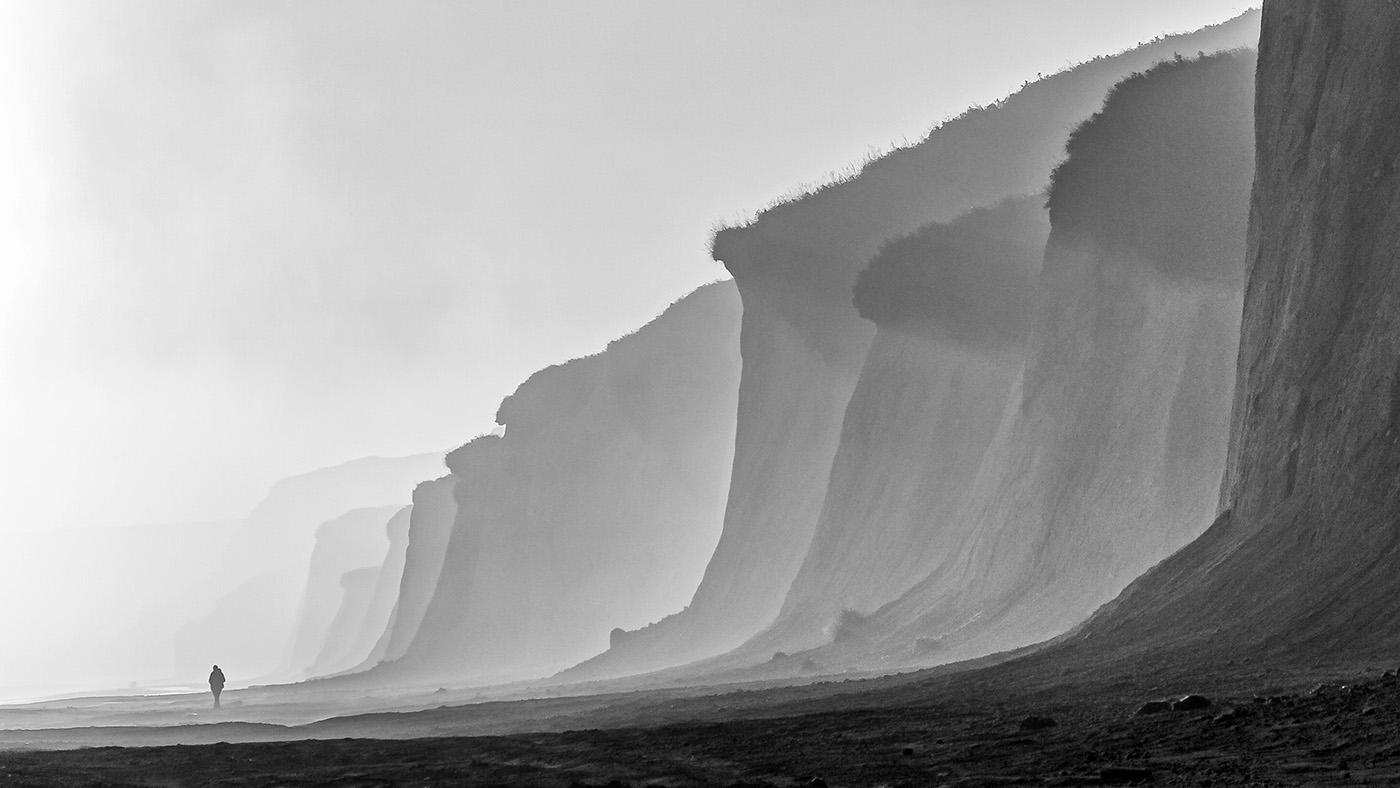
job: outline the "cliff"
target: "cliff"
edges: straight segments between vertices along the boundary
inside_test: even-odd
[[[382,563],[369,574],[362,577],[350,578],[351,573],[342,576],[341,584],[345,591],[339,611],[324,645],[308,673],[317,676],[351,670],[370,660],[377,662],[381,655],[375,651],[390,626],[397,603],[405,564],[413,505],[399,509],[384,527],[389,547]],[[357,596],[363,590],[362,600]]]
[[[377,642],[361,664],[363,668],[371,667],[381,661],[397,659],[404,654],[415,635],[437,586],[456,514],[456,504],[452,493],[458,479],[450,475],[420,483],[412,493],[413,501],[399,582],[396,588],[393,609]]]
[[[306,675],[314,677],[334,673],[351,667],[359,661],[350,652],[371,604],[377,578],[381,570],[381,566],[367,566],[347,572],[341,576],[339,585],[341,589],[340,601],[328,627],[322,644],[313,662],[305,670]]]
[[[1045,185],[1073,127],[1097,109],[1105,92],[1123,77],[1181,52],[1212,51],[1253,42],[1257,17],[1253,14],[1191,35],[1172,37],[1048,77],[989,107],[975,109],[934,129],[923,141],[870,162],[855,175],[769,209],[749,225],[724,229],[715,236],[712,253],[733,275],[743,300],[742,358],[735,457],[723,534],[689,607],[645,630],[626,634],[609,652],[569,673],[570,678],[615,676],[678,664],[734,648],[774,620],[809,550],[821,516],[846,413],[871,347],[876,329],[857,314],[850,297],[856,276],[886,242],[1012,196],[1036,192]]]
[[[384,561],[388,548],[384,526],[398,511],[397,507],[376,507],[353,510],[320,526],[316,531],[314,548],[304,577],[304,589],[282,666],[282,674],[290,678],[299,678],[311,675],[314,664],[325,649],[328,639],[340,639],[347,636],[335,632],[332,626],[341,612],[347,592],[359,598],[355,602],[361,618],[367,606],[373,579],[371,573],[359,572],[352,587],[344,585],[343,580],[348,572],[371,566],[376,570]]]
[[[936,223],[882,248],[856,282],[854,303],[862,316],[876,325],[875,336],[846,409],[822,508],[810,548],[772,626],[723,660],[727,663],[814,647],[842,634],[841,627],[903,595],[956,546],[954,519],[959,514],[1021,368],[1038,273],[1050,225],[1042,195],[1011,199],[990,208],[976,210],[949,223]]]
[[[353,509],[407,505],[415,483],[442,470],[440,453],[398,458],[366,458],[280,480],[246,520],[231,525],[224,548],[198,558],[205,571],[197,584],[172,589],[164,603],[151,612],[172,629],[173,650],[177,663],[200,665],[216,662],[245,680],[265,676],[279,667],[293,632],[294,619],[304,588],[318,526]],[[382,542],[382,531],[369,538]]]
[[[1400,271],[1400,172],[1400,10],[1395,3],[1366,0],[1346,4],[1268,3],[1260,41],[1256,112],[1257,167],[1250,213],[1247,284],[1228,461],[1219,498],[1222,514],[1201,538],[1145,575],[1094,619],[1075,640],[1095,649],[1144,653],[1186,648],[1267,654],[1273,659],[1392,657],[1400,641],[1400,575],[1395,523],[1400,503]]]
[[[605,649],[612,629],[642,626],[680,605],[694,589],[718,536],[732,461],[739,365],[737,353],[740,301],[733,283],[721,282],[698,289],[633,334],[611,342],[603,352],[539,371],[502,403],[496,420],[507,427],[503,436],[484,436],[447,455],[456,515],[433,594],[404,653],[378,669],[376,675],[389,680],[490,680],[543,675]]]
[[[1048,201],[1051,229],[1024,371],[955,526],[961,533],[928,576],[903,597],[862,622],[857,631],[813,656],[820,664],[923,665],[976,656],[1045,640],[1077,624],[1146,569],[1197,535],[1214,513],[1213,491],[1224,468],[1243,283],[1244,240],[1252,166],[1252,53],[1229,53],[1163,64],[1115,86],[1098,113],[1075,131],[1053,179]]]

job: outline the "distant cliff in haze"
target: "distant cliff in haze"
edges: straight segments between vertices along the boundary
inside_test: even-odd
[[[173,629],[174,652],[179,663],[199,665],[216,662],[235,671],[239,681],[255,678],[275,678],[290,641],[299,635],[292,630],[306,583],[318,526],[355,509],[407,505],[416,482],[441,472],[442,455],[427,454],[401,458],[366,458],[281,480],[246,520],[231,526],[228,541],[220,553],[201,557],[207,570],[197,585],[170,595],[158,612]],[[375,532],[365,534],[367,539],[383,540],[384,515]]]
[[[486,680],[539,676],[606,649],[612,629],[640,627],[682,604],[695,587],[720,531],[732,457],[738,381],[739,297],[732,282],[720,282],[699,289],[632,334],[611,342],[604,352],[540,370],[503,401],[497,417],[506,433],[479,438],[447,455],[452,475],[417,494],[398,612],[382,664],[373,676],[395,681]],[[414,559],[423,540],[437,539],[448,514],[453,519],[441,562]],[[420,498],[430,492],[435,498],[450,491],[453,501],[424,506]],[[430,601],[422,605],[426,577],[436,572]],[[421,605],[421,622],[411,622]]]
[[[316,530],[314,547],[308,565],[296,618],[283,660],[282,670],[285,676],[299,678],[310,675],[329,638],[341,638],[346,636],[335,633],[332,625],[339,616],[346,593],[355,596],[366,608],[374,577],[362,572],[353,587],[344,585],[345,575],[353,570],[372,569],[376,574],[389,549],[384,526],[398,512],[398,507],[376,507],[353,510],[323,524]]]
[[[391,661],[403,656],[414,637],[436,589],[456,515],[456,504],[452,494],[457,482],[456,477],[450,475],[420,483],[412,493],[413,503],[404,545],[403,561],[391,591],[394,600],[392,610],[374,644],[358,667],[365,670],[383,661]]]
[[[722,538],[689,607],[649,628],[622,636],[609,652],[565,675],[569,678],[616,676],[676,665],[732,649],[774,621],[808,555],[818,529],[852,397],[868,363],[929,371],[929,361],[895,358],[899,351],[888,345],[869,363],[876,330],[851,304],[856,277],[886,244],[933,222],[949,222],[971,210],[1042,190],[1063,153],[1068,132],[1097,109],[1109,88],[1128,75],[1181,52],[1212,51],[1253,43],[1258,16],[1252,14],[1190,35],[1171,37],[1117,56],[1102,58],[1040,81],[989,107],[976,109],[933,130],[925,140],[866,164],[858,174],[765,211],[751,224],[719,231],[711,251],[732,273],[743,300],[742,366],[733,475]],[[886,296],[891,326],[908,317],[911,327],[925,326],[897,298]],[[879,275],[872,274],[870,289],[878,288]]]
[[[382,552],[382,558],[376,563],[346,572],[339,578],[342,591],[337,611],[314,662],[305,670],[309,676],[324,676],[352,669],[375,656],[375,649],[389,625],[395,609],[405,561],[411,515],[413,509],[411,505],[399,509],[382,528],[387,541],[365,539],[365,545],[387,546],[387,550],[375,550],[371,557]]]

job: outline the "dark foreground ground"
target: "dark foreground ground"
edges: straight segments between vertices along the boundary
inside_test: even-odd
[[[1240,665],[1196,677],[1188,664],[1165,672],[1153,667],[1110,680],[1071,676],[1059,684],[1040,672],[1010,666],[952,676],[913,677],[867,683],[868,692],[833,683],[771,692],[742,692],[679,700],[642,696],[610,707],[595,729],[491,736],[398,739],[346,738],[256,743],[0,751],[0,786],[378,786],[477,785],[778,786],[1095,785],[1150,781],[1153,785],[1400,785],[1400,681],[1381,664],[1350,664],[1344,670],[1320,665],[1287,669]],[[1207,708],[1137,714],[1144,702],[1176,696],[1196,688],[1212,699]],[[627,708],[647,725],[615,728]],[[1023,725],[1029,716],[1050,718],[1055,725],[1038,728]],[[416,728],[387,726],[385,735],[401,735]],[[455,710],[441,709],[435,726]]]

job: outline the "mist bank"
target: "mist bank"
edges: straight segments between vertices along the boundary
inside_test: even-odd
[[[287,649],[306,582],[318,526],[356,508],[407,505],[414,482],[442,467],[442,455],[427,454],[402,458],[366,458],[278,481],[247,519],[212,523],[170,524],[6,534],[0,538],[0,590],[12,603],[0,607],[7,648],[0,650],[0,697],[34,697],[62,692],[202,685],[212,663],[223,665],[233,687],[273,674]],[[370,535],[373,541],[384,541],[383,520]]]
[[[1181,52],[1214,51],[1253,43],[1257,30],[1256,13],[1193,34],[1166,38],[1122,54],[1098,59],[1044,79],[991,106],[973,110],[934,129],[923,141],[866,164],[857,174],[768,209],[748,225],[720,230],[714,240],[712,254],[731,271],[743,300],[742,358],[735,457],[722,537],[687,609],[641,631],[627,633],[606,653],[565,675],[577,679],[616,676],[685,663],[733,649],[774,621],[812,547],[842,436],[842,426],[875,339],[875,325],[859,316],[851,298],[856,278],[884,245],[934,222],[948,222],[970,210],[1041,190],[1062,155],[1069,131],[1098,109],[1107,90],[1126,76]]]
[[[246,521],[224,551],[211,561],[211,569],[199,588],[186,589],[167,616],[186,623],[174,632],[174,651],[181,663],[221,664],[232,681],[294,679],[310,664],[320,643],[304,646],[310,657],[295,667],[285,660],[289,643],[296,637],[295,624],[307,586],[318,527],[353,510],[388,507],[376,524],[365,523],[357,538],[378,542],[384,538],[382,528],[394,510],[410,503],[411,492],[418,481],[441,472],[442,454],[426,454],[403,458],[367,458],[280,481]],[[377,554],[382,558],[385,548],[379,545],[363,555]],[[327,580],[334,587],[339,577]]]
[[[733,453],[739,369],[739,296],[732,282],[719,282],[694,291],[634,333],[610,343],[603,352],[537,371],[501,404],[497,417],[505,434],[479,437],[446,456],[452,475],[418,491],[415,500],[434,495],[435,505],[415,504],[397,614],[381,664],[367,677],[372,681],[482,682],[544,676],[607,648],[613,631],[639,628],[683,604],[695,588],[720,531]],[[451,526],[439,561],[432,560],[450,515]]]
[[[1400,588],[1395,522],[1400,506],[1400,321],[1400,273],[1395,264],[1400,241],[1400,138],[1393,132],[1400,120],[1400,9],[1381,1],[1337,5],[1271,4],[1265,8],[1259,55],[1256,137],[1258,153],[1249,229],[1248,278],[1228,458],[1219,499],[1222,512],[1202,537],[1145,575],[1095,617],[1072,643],[1078,653],[1123,654],[1205,652],[1213,658],[1249,654],[1276,660],[1390,657],[1400,642],[1400,612],[1393,603]]]

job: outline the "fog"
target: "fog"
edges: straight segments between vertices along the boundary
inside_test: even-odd
[[[437,455],[490,428],[498,402],[538,368],[597,351],[697,286],[725,274],[705,253],[713,224],[739,220],[800,184],[823,180],[881,145],[914,141],[940,120],[1007,94],[1029,79],[1161,34],[1217,22],[1244,9],[1238,2],[1004,2],[750,3],[457,4],[441,3],[5,3],[0,48],[0,354],[0,548],[4,585],[1,697],[180,678],[199,685],[210,660],[171,646],[158,661],[151,651],[259,572],[293,572],[279,581],[301,590],[315,528],[354,507],[407,505],[413,484],[441,473],[406,471],[401,493],[344,502],[295,525],[300,553],[205,574],[278,479],[366,456]],[[260,654],[284,654],[281,642],[258,644]],[[207,582],[203,594],[161,601]]]

